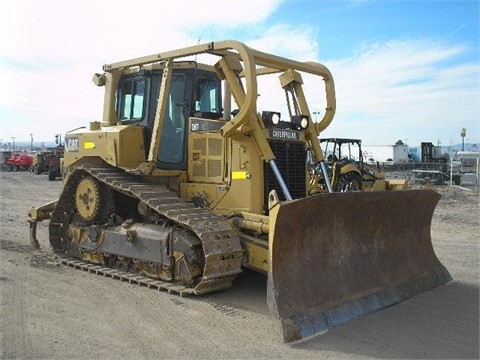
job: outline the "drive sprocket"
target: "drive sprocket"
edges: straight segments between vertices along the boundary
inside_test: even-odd
[[[100,204],[100,185],[97,180],[92,177],[88,176],[83,176],[79,181],[76,189],[75,196],[75,202],[76,208],[78,212],[82,219],[88,222],[95,220],[99,212]]]
[[[75,192],[75,206],[79,215],[87,224],[100,223],[106,221],[111,214],[113,210],[112,190],[99,182],[98,180],[91,176],[87,175],[83,175],[78,181]]]

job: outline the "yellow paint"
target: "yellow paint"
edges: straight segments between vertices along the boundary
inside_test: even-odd
[[[96,147],[94,142],[85,142],[84,144],[84,148],[87,149],[95,149],[95,147]]]
[[[243,179],[247,179],[247,172],[239,171],[233,171],[232,174],[232,179],[235,180]]]
[[[250,242],[244,238],[241,238],[243,247],[246,253],[246,259],[247,263],[246,266],[262,273],[268,273],[269,267],[269,251],[268,249],[251,242]]]

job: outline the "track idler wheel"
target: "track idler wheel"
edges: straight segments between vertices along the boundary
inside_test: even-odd
[[[75,206],[78,213],[85,222],[87,224],[101,223],[106,222],[113,212],[114,206],[113,195],[113,191],[93,177],[88,175],[85,175],[80,178],[77,185],[75,193]]]

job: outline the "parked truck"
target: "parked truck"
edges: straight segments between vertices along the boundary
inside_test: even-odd
[[[7,171],[29,171],[33,163],[33,156],[28,154],[18,153],[14,153],[7,158],[6,163]]]
[[[58,177],[62,177],[61,170],[61,159],[63,158],[64,150],[64,145],[59,145],[53,148],[49,148],[36,154],[33,160],[33,172],[38,175],[45,173],[48,173],[49,180],[54,180]]]

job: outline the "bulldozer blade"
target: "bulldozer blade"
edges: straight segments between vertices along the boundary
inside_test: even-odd
[[[389,306],[446,283],[453,279],[435,255],[431,240],[430,231],[432,216],[440,195],[432,190],[411,190],[407,191],[359,192],[322,194],[273,206],[270,212],[269,252],[270,257],[267,292],[268,304],[272,314],[280,319],[284,342],[296,341],[324,331],[337,325]]]

